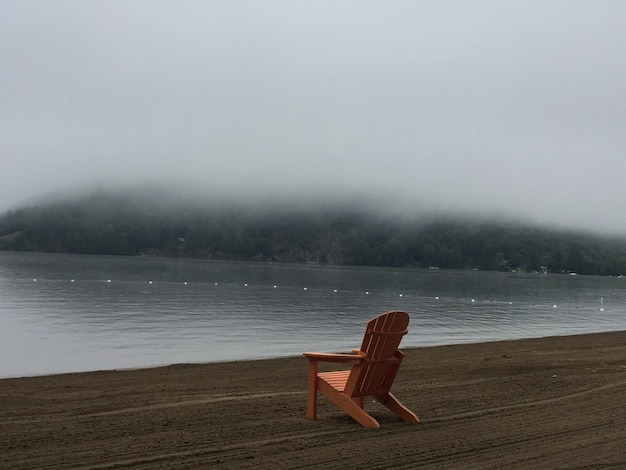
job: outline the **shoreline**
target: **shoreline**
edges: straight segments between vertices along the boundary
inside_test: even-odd
[[[300,354],[277,355],[272,355],[257,357],[227,359],[204,362],[195,361],[152,364],[123,367],[100,368],[68,371],[51,372],[47,373],[36,373],[20,375],[0,375],[0,381],[11,379],[22,379],[77,374],[85,374],[99,372],[118,372],[138,370],[162,368],[183,365],[202,365],[247,362],[300,358]],[[486,340],[480,341],[471,340],[447,343],[437,343],[418,346],[413,345],[401,347],[404,352],[414,349],[433,348],[451,346],[463,346],[504,342],[521,341],[537,339],[542,339],[557,338],[575,336],[592,335],[621,332],[626,330],[616,329],[614,330],[605,330],[564,334],[558,334],[547,336],[534,336],[510,338]],[[328,352],[342,352],[340,351],[325,351]]]
[[[420,417],[421,424],[402,423],[384,408],[366,401],[366,409],[382,424],[379,430],[365,430],[326,399],[319,397],[318,420],[305,419],[307,360],[300,356],[199,364],[187,364],[0,379],[0,439],[5,449],[0,456],[0,468],[72,468],[95,469],[118,468],[238,468],[446,468],[594,468],[626,466],[626,406],[626,331],[434,346],[402,348],[406,355],[393,388],[394,394]]]

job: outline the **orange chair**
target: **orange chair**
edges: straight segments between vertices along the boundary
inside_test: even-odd
[[[404,421],[419,423],[419,418],[399,401],[390,391],[404,355],[398,348],[402,338],[407,332],[409,315],[402,311],[392,311],[380,315],[369,321],[360,350],[353,350],[353,354],[340,354],[309,352],[302,353],[308,358],[308,381],[307,418],[315,419],[316,414],[318,390],[363,426],[373,428],[380,428],[379,422],[363,410],[363,398],[368,395],[373,397],[388,408]],[[318,372],[318,362],[330,362],[352,364],[351,369],[331,372]]]

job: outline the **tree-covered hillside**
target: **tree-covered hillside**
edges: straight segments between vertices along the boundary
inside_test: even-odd
[[[10,211],[0,216],[0,250],[98,254],[179,256],[218,259],[255,260],[290,262],[310,262],[351,265],[463,269],[574,272],[582,274],[618,275],[626,272],[626,239],[609,238],[577,233],[483,221],[475,222],[464,219],[402,219],[378,213],[374,214],[348,206],[325,208],[318,206],[290,210],[285,208],[271,210],[257,206],[221,203],[209,204],[155,201],[146,197],[101,193],[80,199],[66,200]]]

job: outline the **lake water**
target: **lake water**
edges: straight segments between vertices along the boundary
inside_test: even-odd
[[[0,377],[6,377],[104,369],[128,368],[185,362],[206,362],[294,355],[306,350],[345,351],[358,347],[366,321],[385,310],[406,310],[412,318],[402,346],[418,346],[569,334],[626,329],[626,278],[465,271],[338,268],[313,265],[226,263],[192,260],[0,252]]]

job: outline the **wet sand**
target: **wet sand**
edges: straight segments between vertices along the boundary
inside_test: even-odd
[[[305,419],[306,385],[306,359],[301,357],[213,364],[176,365],[150,369],[96,372],[0,380],[0,469],[180,469],[195,468],[228,469],[473,469],[604,469],[626,468],[626,332],[609,333],[403,350],[408,353],[392,391],[423,420],[419,424],[403,423],[382,407],[366,400],[366,409],[382,424],[379,430],[364,429],[321,396],[316,420]]]

